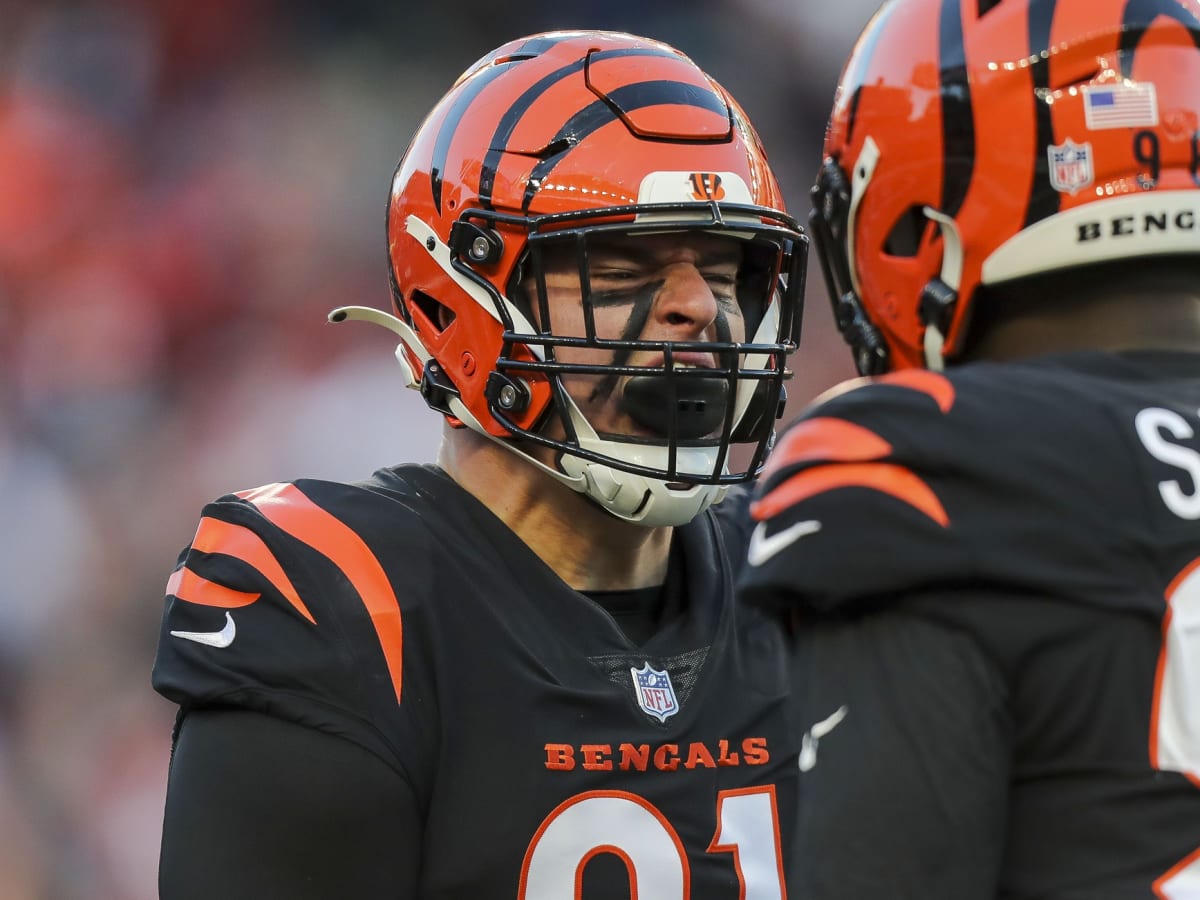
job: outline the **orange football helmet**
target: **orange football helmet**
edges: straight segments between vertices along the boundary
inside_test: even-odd
[[[813,190],[811,228],[840,327],[863,375],[921,365],[935,370],[962,348],[976,288],[1033,275],[1118,259],[1200,253],[1200,2],[1189,0],[890,0],[866,27],[844,69],[826,137],[824,162]]]
[[[412,385],[452,423],[487,434],[626,520],[655,524],[686,522],[722,494],[728,484],[751,478],[761,466],[782,406],[787,356],[796,348],[808,237],[785,209],[759,139],[737,102],[682,53],[662,43],[622,33],[577,31],[540,34],[507,43],[468,68],[420,126],[393,178],[386,225],[397,319],[385,317],[402,339],[397,354]],[[744,341],[646,341],[638,334],[598,335],[594,324],[587,258],[596,241],[695,231],[721,235],[738,246],[737,301],[748,330]],[[564,387],[564,378],[632,378],[640,387],[629,414],[656,437],[611,435],[595,428]],[[556,331],[547,305],[543,257],[566,250],[578,259],[585,329],[572,335]],[[566,362],[565,347],[608,351],[610,364]],[[732,442],[749,442],[748,465],[731,470],[729,449]],[[713,369],[673,361],[701,349],[720,362]],[[533,444],[553,448],[554,465],[546,465],[528,453]],[[662,365],[631,367],[629,357],[650,350]],[[385,318],[378,312],[340,310],[333,317]]]

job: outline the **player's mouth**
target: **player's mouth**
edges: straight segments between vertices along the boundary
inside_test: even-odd
[[[724,420],[729,394],[729,381],[716,377],[691,377],[676,373],[691,370],[710,370],[715,368],[712,354],[688,353],[674,356],[666,373],[632,376],[625,380],[620,401],[621,410],[652,438],[671,438],[671,422],[675,423],[674,437],[678,440],[698,440],[718,434]],[[659,359],[655,366],[665,366],[665,359]]]
[[[716,367],[716,360],[714,354],[697,351],[690,351],[686,352],[678,352],[671,354],[670,369],[711,369]],[[646,365],[655,368],[668,368],[666,356],[662,355],[651,359]]]

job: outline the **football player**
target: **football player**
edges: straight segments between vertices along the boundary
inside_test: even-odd
[[[843,70],[816,185],[811,230],[843,334],[865,379],[814,405],[783,435],[757,488],[744,589],[749,601],[794,611],[798,630],[793,702],[802,728],[800,807],[789,891],[804,898],[1058,898],[1200,898],[1200,115],[1200,4],[1193,0],[890,0],[870,22]]]
[[[738,104],[683,54],[664,44],[621,33],[544,33],[504,44],[468,69],[422,123],[393,176],[386,225],[395,316],[364,308],[339,308],[330,318],[372,320],[395,332],[403,376],[446,421],[438,464],[388,467],[354,485],[302,479],[229,494],[208,506],[169,583],[153,684],[179,706],[159,870],[163,897],[529,898],[783,898],[780,821],[790,819],[798,737],[788,733],[785,621],[732,603],[734,578],[745,553],[747,482],[760,469],[781,405],[787,358],[796,344],[807,238],[785,209],[759,140]]]

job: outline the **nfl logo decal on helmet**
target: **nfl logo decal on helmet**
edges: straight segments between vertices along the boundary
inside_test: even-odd
[[[640,669],[630,668],[638,704],[643,711],[663,722],[670,716],[678,712],[679,706],[668,671],[653,669],[647,661]]]
[[[1094,181],[1091,144],[1085,142],[1078,144],[1068,139],[1062,145],[1052,145],[1048,148],[1049,168],[1049,176],[1052,187],[1057,191],[1074,194]]]

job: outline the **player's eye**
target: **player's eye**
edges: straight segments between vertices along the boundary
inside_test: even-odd
[[[644,267],[626,262],[613,262],[596,265],[589,274],[594,302],[596,306],[611,306],[632,303],[647,283],[649,276]]]
[[[618,284],[626,284],[642,279],[646,276],[640,269],[614,266],[610,267],[599,267],[590,272],[593,283],[600,282]]]
[[[633,304],[646,295],[644,281],[640,279],[630,279],[626,281],[617,280],[604,282],[593,280],[591,298],[593,306],[599,308]]]
[[[736,286],[737,280],[737,275],[735,270],[721,270],[719,271],[707,271],[703,273],[703,276],[708,283],[715,288],[719,288],[731,290]]]

